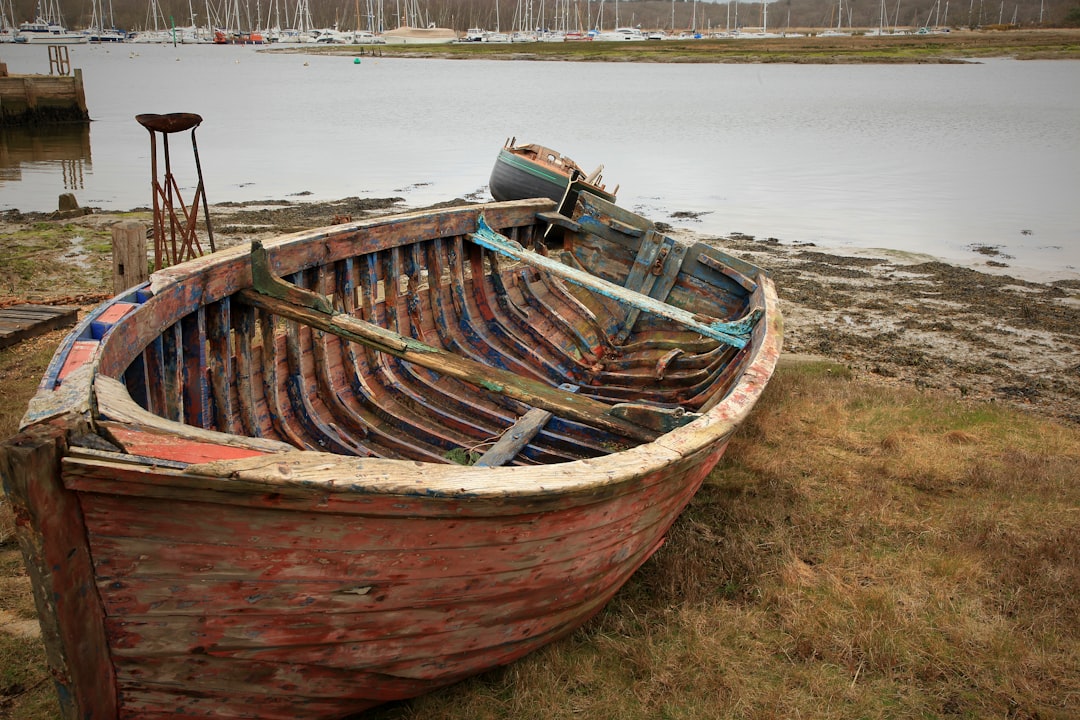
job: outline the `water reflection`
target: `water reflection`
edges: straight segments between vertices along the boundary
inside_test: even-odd
[[[29,127],[0,127],[0,189],[8,183],[22,181],[24,172],[31,173],[38,171],[60,175],[65,190],[82,190],[85,185],[85,176],[92,171],[90,125],[73,123],[60,125]]]

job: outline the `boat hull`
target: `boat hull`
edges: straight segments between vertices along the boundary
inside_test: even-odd
[[[489,180],[489,193],[498,201],[506,201],[533,198],[547,198],[558,203],[562,201],[568,187],[572,181],[582,182],[586,175],[574,162],[547,148],[532,144],[519,146],[509,145],[500,149]],[[586,183],[589,191],[608,200],[614,200],[614,194],[594,183]]]
[[[563,173],[514,154],[504,147],[499,153],[489,181],[489,189],[493,198],[499,201],[530,198],[546,198],[556,201],[561,200],[570,181],[569,174]]]
[[[67,33],[63,34],[45,33],[21,32],[15,38],[15,43],[21,43],[39,45],[62,45],[85,44],[89,41],[88,36],[78,33]]]
[[[381,36],[385,44],[411,44],[415,45],[444,44],[454,42],[459,38],[454,30],[446,28],[425,28],[401,27],[392,30],[384,31]]]
[[[780,352],[780,318],[768,276],[709,247],[668,242],[644,219],[584,192],[570,217],[557,218],[551,201],[532,200],[413,213],[288,235],[266,246],[268,266],[292,285],[335,297],[354,319],[378,324],[381,346],[367,347],[262,310],[245,301],[260,283],[255,254],[236,247],[168,269],[97,309],[63,343],[24,419],[22,434],[0,447],[0,474],[20,521],[19,531],[66,717],[338,718],[386,701],[414,696],[511,661],[582,626],[655,551],[761,393]],[[677,402],[691,413],[671,426],[635,425],[651,442],[556,414],[502,466],[457,465],[438,452],[512,430],[541,406],[542,391],[530,411],[493,380],[506,370],[521,374],[520,388],[574,381],[573,401],[627,410],[611,417],[670,417],[664,409]],[[632,293],[568,285],[520,246],[553,241],[558,228],[567,263],[665,297],[690,312],[754,317],[728,345],[661,320],[612,309],[609,296]],[[491,366],[489,378],[466,384],[407,361],[410,348],[430,355],[428,342]],[[495,259],[489,224],[517,255],[517,263]],[[621,326],[630,330],[618,348],[602,339]],[[645,279],[632,269],[642,263],[661,270]]]

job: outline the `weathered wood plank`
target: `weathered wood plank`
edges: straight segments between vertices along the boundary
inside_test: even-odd
[[[597,476],[591,460],[563,464],[554,472],[547,466],[524,466],[500,469],[463,467],[458,465],[404,464],[399,461],[370,458],[344,458],[323,453],[294,452],[239,460],[193,465],[183,472],[123,461],[109,462],[99,458],[72,457],[65,460],[65,486],[88,492],[244,506],[357,515],[379,514],[390,517],[467,518],[546,512],[583,504],[609,502],[613,493],[640,492],[642,487],[664,482],[687,482],[682,476],[702,460],[696,456],[681,457],[658,443],[604,458],[602,478]]]
[[[502,553],[544,538],[561,542],[569,532],[599,544],[604,533],[633,532],[635,527],[624,523],[649,523],[650,505],[665,505],[677,490],[668,487],[674,480],[656,477],[647,484],[632,483],[601,498],[583,492],[576,498],[554,498],[538,506],[532,499],[505,500],[468,498],[431,507],[426,513],[414,508],[400,514],[393,512],[406,501],[399,497],[316,498],[317,502],[306,509],[268,487],[261,495],[242,484],[239,489],[249,496],[246,510],[240,511],[228,503],[232,481],[219,483],[222,503],[213,503],[209,494],[171,512],[170,498],[102,497],[87,498],[85,511],[95,536],[168,541],[191,545],[190,551],[197,556],[215,549],[197,550],[194,545],[201,542],[238,548],[235,555],[206,570],[205,577],[235,577],[254,568],[260,574],[268,568],[259,564],[260,554],[283,551],[282,560],[299,558],[287,553],[320,552],[332,546],[335,554],[316,567],[292,567],[274,572],[297,578],[355,578],[369,552],[387,551],[388,556],[411,548],[426,548],[425,553],[467,551],[479,547],[500,547]],[[178,552],[163,551],[161,557],[137,557],[139,572],[158,575],[167,572],[166,557],[183,563]],[[549,548],[552,558],[575,555],[581,548]],[[87,471],[84,461],[65,462],[65,474]],[[111,576],[133,572],[137,568],[124,566],[101,571]],[[278,528],[273,525],[284,508],[290,511],[289,523]],[[469,517],[470,523],[450,524],[447,516]],[[92,483],[70,482],[79,489],[92,488]],[[113,467],[114,474],[124,476],[123,468]],[[228,548],[216,547],[216,551],[229,556]],[[559,512],[558,518],[548,518],[545,514]],[[399,519],[408,516],[407,528]]]
[[[209,462],[265,455],[267,451],[250,448],[238,447],[234,444],[219,444],[193,440],[170,433],[148,432],[120,423],[102,422],[101,426],[117,444],[130,454],[147,458],[151,458],[189,463]]]
[[[74,326],[77,319],[77,308],[65,306],[46,306],[30,304],[21,304],[0,309],[0,348],[8,347],[22,341],[45,333],[55,329]]]
[[[162,655],[206,654],[215,657],[315,664],[330,667],[379,670],[386,664],[437,658],[499,646],[548,631],[581,617],[581,609],[612,593],[612,585],[626,580],[625,566],[636,568],[656,547],[650,545],[628,556],[626,566],[619,563],[588,582],[563,582],[560,587],[541,588],[528,592],[520,588],[517,601],[472,604],[464,601],[432,611],[414,611],[409,608],[371,613],[317,613],[280,617],[249,613],[245,615],[160,616],[145,621],[137,616],[107,620],[108,633],[115,639],[116,658]]]
[[[259,511],[252,521],[238,524],[249,533],[241,538],[238,531],[215,532],[215,524],[237,525],[236,519],[214,507],[201,508],[206,517],[182,513],[190,529],[200,529],[205,541],[188,540],[181,534],[165,534],[165,529],[181,523],[159,517],[169,509],[161,503],[114,504],[91,502],[87,513],[100,582],[122,581],[102,592],[130,602],[144,599],[129,592],[158,583],[171,589],[171,581],[212,583],[220,589],[220,595],[201,594],[207,608],[236,603],[244,612],[257,610],[257,600],[229,588],[228,582],[293,584],[297,589],[311,583],[312,590],[336,583],[338,593],[367,587],[369,597],[343,607],[353,610],[391,608],[394,602],[421,607],[442,604],[476,593],[497,596],[511,591],[515,585],[571,578],[577,573],[596,571],[637,544],[687,498],[660,487],[651,488],[646,500],[625,498],[613,517],[596,510],[566,509],[551,517],[533,517],[531,523],[500,519],[508,526],[504,532],[495,521],[480,520],[474,534],[463,528],[446,528],[446,521],[418,519],[404,538],[393,532],[394,520],[340,517],[309,523],[302,513],[295,531],[278,533],[265,523],[277,516]],[[408,586],[445,581],[458,588],[429,587],[423,595],[413,596]],[[447,547],[430,545],[440,532],[451,535]],[[159,518],[163,527],[137,517],[136,509]],[[299,536],[314,534],[322,546],[312,547]],[[123,522],[142,529],[145,537],[137,537]],[[152,613],[159,608],[148,605],[130,611]],[[446,568],[454,568],[456,581],[446,578]],[[285,547],[288,537],[302,547]],[[196,613],[174,606],[174,613]],[[269,590],[268,602],[279,590]]]
[[[115,223],[112,227],[113,293],[117,294],[147,281],[149,277],[149,265],[147,255],[147,244],[146,227],[143,223],[133,220],[126,220]]]
[[[496,443],[489,448],[473,465],[480,467],[498,467],[508,463],[542,430],[544,426],[553,416],[550,412],[537,408],[533,408],[520,418],[502,434]],[[560,388],[570,392],[577,392],[579,385],[565,384]]]
[[[121,683],[129,680],[157,687],[163,692],[180,687],[198,688],[201,694],[220,695],[223,700],[260,696],[264,699],[275,695],[300,701],[291,718],[307,717],[307,702],[318,699],[345,704],[351,699],[389,700],[424,688],[428,684],[419,680],[392,677],[375,672],[362,673],[352,668],[322,668],[296,663],[276,663],[213,657],[206,655],[186,657],[155,657],[148,655],[136,658],[118,660],[118,676]]]
[[[287,452],[295,449],[290,445],[270,439],[218,432],[167,420],[141,407],[132,400],[121,382],[98,374],[94,383],[94,391],[97,402],[99,417],[107,428],[110,420],[126,427],[131,431],[150,430],[160,434],[167,434],[179,440],[251,449],[258,454]],[[147,449],[147,443],[142,449]]]
[[[190,689],[171,684],[148,684],[139,680],[138,662],[131,662],[125,669],[125,681],[118,687],[124,698],[124,720],[204,720],[208,718],[244,720],[294,720],[305,717],[324,718],[350,717],[383,701],[360,700],[308,699],[294,695],[269,696],[265,693],[245,693],[201,691],[196,687]]]
[[[531,439],[535,437],[553,415],[548,411],[537,408],[533,408],[524,415],[501,435],[498,441],[483,454],[473,465],[480,467],[497,467],[509,463]]]

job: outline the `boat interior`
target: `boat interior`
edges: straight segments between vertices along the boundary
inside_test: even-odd
[[[131,401],[169,424],[351,456],[405,459],[434,463],[551,464],[608,454],[649,441],[716,405],[732,388],[749,357],[763,302],[755,268],[706,245],[677,242],[640,217],[583,190],[558,209],[542,199],[463,207],[410,218],[347,224],[244,252],[159,271],[149,285],[119,297],[97,317],[99,335],[112,330],[97,371],[123,383],[118,394],[98,389],[98,423],[114,443],[136,454],[141,443],[119,409]],[[287,288],[259,294],[257,251],[265,252],[266,282]],[[355,336],[374,328],[375,340]],[[52,368],[59,385],[64,368]],[[595,280],[575,280],[572,270]]]

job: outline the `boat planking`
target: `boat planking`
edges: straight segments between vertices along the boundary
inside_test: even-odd
[[[593,616],[656,550],[762,392],[780,354],[782,321],[768,274],[711,246],[668,238],[646,220],[577,185],[560,206],[539,198],[409,213],[287,235],[260,247],[228,249],[162,270],[93,311],[62,343],[25,415],[20,433],[0,449],[0,472],[18,518],[18,536],[35,593],[48,655],[65,717],[339,718],[387,701],[415,696],[514,660],[573,631]],[[730,337],[703,336],[703,326]]]

